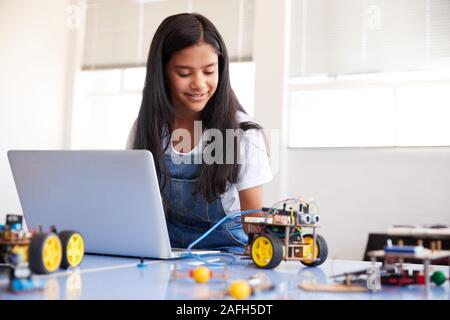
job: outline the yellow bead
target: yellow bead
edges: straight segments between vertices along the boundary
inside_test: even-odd
[[[241,300],[245,299],[249,297],[251,293],[251,288],[247,281],[243,280],[236,280],[231,284],[229,288],[229,292],[231,296],[232,297],[236,299]]]
[[[194,280],[198,283],[203,283],[207,282],[210,278],[211,276],[211,272],[207,267],[203,266],[198,266],[193,272],[193,276]]]

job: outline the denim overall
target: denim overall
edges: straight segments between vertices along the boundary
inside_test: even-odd
[[[211,202],[207,202],[205,198],[201,193],[193,194],[196,186],[200,171],[200,162],[194,162],[195,157],[201,157],[201,154],[197,154],[175,155],[178,161],[174,162],[170,154],[165,154],[165,158],[168,169],[169,177],[166,177],[166,184],[162,191],[165,206],[167,226],[172,247],[177,248],[186,248],[207,231],[226,215],[221,202],[220,197]],[[242,253],[244,244],[247,243],[248,238],[242,228],[239,216],[230,220],[226,220],[217,228],[205,238],[193,247],[193,249],[208,249],[221,250],[236,253]],[[182,156],[184,159],[183,163],[179,163]]]

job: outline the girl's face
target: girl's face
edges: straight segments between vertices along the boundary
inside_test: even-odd
[[[218,56],[212,45],[203,42],[197,44],[183,49],[173,54],[166,67],[166,74],[170,91],[171,101],[179,115],[182,116],[198,118],[199,114],[216,91],[219,78],[218,65]]]

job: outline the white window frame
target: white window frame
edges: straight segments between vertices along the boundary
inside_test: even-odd
[[[397,147],[446,146],[450,145],[450,128],[442,133],[446,136],[438,137],[421,138],[418,134],[410,134],[411,138],[402,133],[406,131],[400,128],[415,125],[412,123],[405,123],[407,117],[401,117],[401,110],[399,110],[398,97],[402,90],[407,90],[411,88],[418,88],[429,89],[438,88],[442,86],[450,86],[450,71],[441,68],[440,70],[407,72],[363,74],[355,75],[347,75],[330,78],[326,76],[289,78],[287,93],[289,97],[297,92],[311,92],[317,90],[342,90],[389,89],[393,90],[393,102],[392,119],[390,119],[392,126],[392,133],[380,132],[380,136],[385,135],[377,141],[366,141],[361,142],[349,141],[345,139],[338,141],[336,137],[330,133],[330,137],[327,142],[325,138],[318,142],[312,131],[311,136],[304,132],[301,139],[297,139],[300,126],[294,126],[292,123],[288,124],[288,148],[301,148],[366,147]],[[295,106],[288,97],[288,109],[289,114],[288,118],[292,118],[293,113]],[[444,112],[441,116],[450,115],[450,111],[445,114]],[[386,134],[390,134],[390,138],[386,138]],[[449,96],[449,108],[450,109],[450,94]],[[294,133],[297,129],[297,135]]]

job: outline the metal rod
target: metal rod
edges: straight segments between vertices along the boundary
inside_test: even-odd
[[[288,226],[286,226],[285,229],[285,237],[286,253],[286,258],[290,257],[289,256],[289,231],[290,227]]]
[[[316,256],[316,231],[314,226],[313,228],[313,258],[317,257]]]

